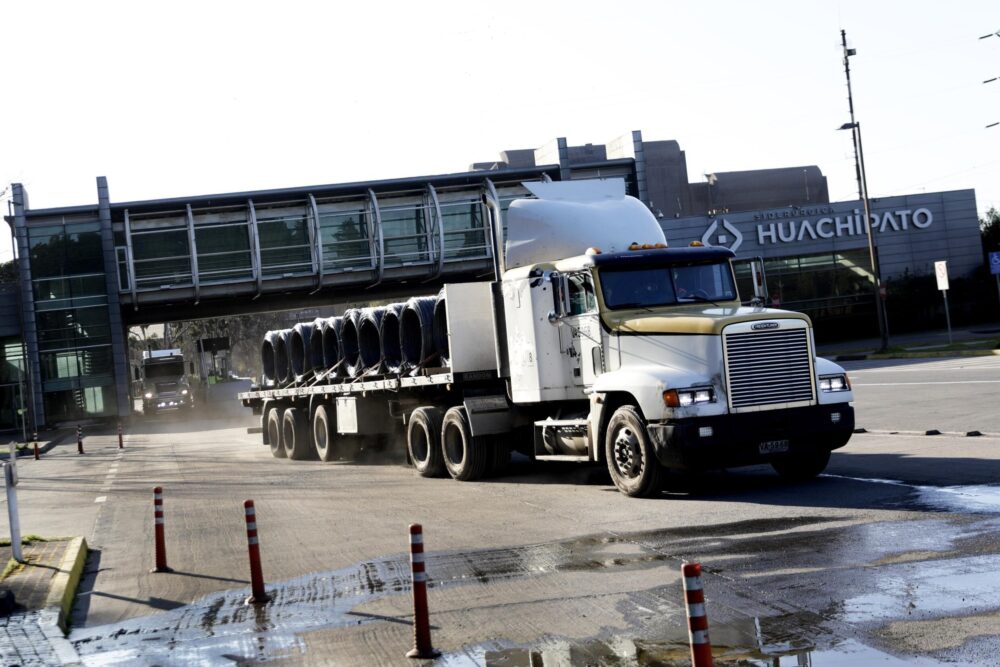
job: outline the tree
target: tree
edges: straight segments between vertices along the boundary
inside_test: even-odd
[[[0,284],[18,284],[18,272],[16,259],[12,259],[8,261],[0,263]]]
[[[1000,251],[1000,212],[995,208],[990,208],[985,217],[980,219],[981,235],[984,248],[988,252],[995,252]]]

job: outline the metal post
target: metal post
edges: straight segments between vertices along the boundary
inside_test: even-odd
[[[947,290],[941,290],[943,296],[945,309],[949,346],[953,343],[949,308],[947,296]]]
[[[4,473],[11,539],[12,556],[17,561],[23,563],[24,559],[22,550],[18,508],[16,495],[17,475],[13,454],[11,460],[4,465]],[[12,453],[14,448],[13,442],[11,444]]]
[[[871,215],[862,146],[860,124],[855,118],[849,66],[849,57],[855,54],[855,50],[847,47],[845,30],[841,30],[843,53],[843,60],[848,92],[849,109],[851,120],[850,124],[844,125],[839,129],[852,129],[855,150],[856,172],[859,190],[859,195],[863,204],[866,231],[871,267],[873,275],[873,289],[881,341],[880,351],[886,351],[889,346],[888,321],[884,302],[882,298],[882,287],[875,242],[871,225]]]

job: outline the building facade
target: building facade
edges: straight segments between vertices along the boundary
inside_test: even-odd
[[[18,260],[18,289],[0,293],[0,309],[18,313],[0,322],[4,358],[0,389],[0,429],[8,427],[22,393],[32,420],[39,425],[86,418],[125,416],[133,411],[126,329],[136,325],[273,310],[326,306],[363,297],[375,299],[430,292],[446,281],[489,279],[492,275],[494,242],[487,222],[491,208],[502,213],[513,199],[527,195],[523,181],[547,179],[623,178],[629,193],[643,201],[658,218],[671,245],[684,245],[694,240],[735,249],[740,272],[751,258],[763,258],[774,303],[808,312],[820,325],[844,312],[873,307],[870,265],[859,202],[829,202],[826,179],[817,166],[715,173],[690,183],[684,153],[675,141],[645,141],[637,130],[603,145],[570,146],[562,137],[540,148],[503,151],[497,161],[475,163],[466,173],[130,202],[111,202],[106,179],[98,177],[96,204],[32,210],[23,186],[14,183],[11,215],[6,217],[15,235]],[[883,278],[930,273],[935,260],[947,260],[955,278],[982,265],[974,192],[967,190],[873,200],[873,218]]]

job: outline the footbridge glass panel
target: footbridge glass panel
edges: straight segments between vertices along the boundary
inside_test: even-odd
[[[257,227],[260,243],[260,254],[263,276],[284,276],[313,273],[312,255],[306,207],[304,203],[293,208],[256,208]]]
[[[178,287],[192,284],[192,271],[191,252],[188,235],[186,215],[180,213],[176,215],[160,216],[154,218],[136,217],[130,218],[133,266],[135,285],[137,289],[157,289],[165,287]]]
[[[351,201],[342,203],[332,202],[328,203],[318,202],[319,228],[319,236],[325,274],[362,269],[371,269],[374,265],[369,219],[364,203]]]
[[[206,211],[193,210],[193,222],[199,279],[202,284],[222,283],[243,280],[250,280],[254,277],[250,229],[246,206],[228,210]]]

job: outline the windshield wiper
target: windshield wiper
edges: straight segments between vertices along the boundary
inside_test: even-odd
[[[697,302],[710,303],[717,307],[722,307],[712,299],[695,294],[690,294],[680,298],[682,299]]]
[[[645,305],[637,302],[628,302],[630,303],[616,304],[612,308],[616,310],[627,309],[641,309],[651,313],[656,313],[652,309]]]

